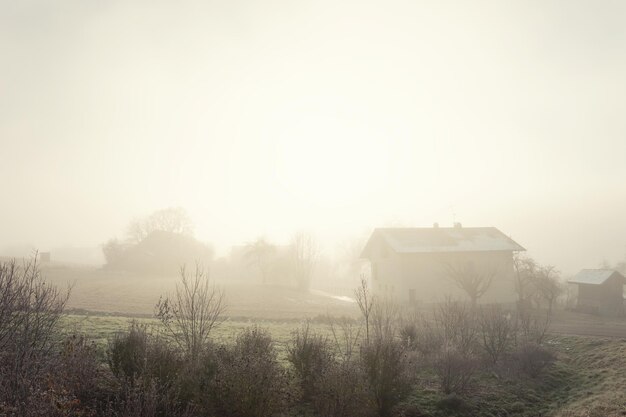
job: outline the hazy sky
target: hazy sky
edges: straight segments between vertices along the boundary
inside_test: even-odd
[[[626,255],[626,1],[362,1],[264,1],[0,0],[0,246],[29,243],[44,250],[57,246],[95,246],[113,236],[121,237],[129,220],[168,206],[184,206],[194,219],[198,238],[215,243],[219,251],[262,234],[284,243],[295,229],[314,232],[328,247],[351,236],[361,236],[377,226],[451,224],[454,216],[466,226],[496,226],[522,244],[540,261],[553,264],[567,272],[597,265],[603,258],[614,262]]]

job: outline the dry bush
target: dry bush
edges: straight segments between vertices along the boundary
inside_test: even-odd
[[[111,372],[103,366],[100,360],[97,346],[94,341],[89,341],[82,336],[73,335],[66,338],[63,343],[57,363],[53,381],[48,382],[55,385],[56,389],[70,393],[78,400],[83,407],[92,410],[102,409],[114,392]]]
[[[510,313],[504,311],[500,306],[494,305],[481,308],[478,317],[478,321],[483,349],[488,356],[491,363],[495,365],[510,346],[514,339],[516,330],[514,321]]]
[[[457,351],[468,354],[473,353],[476,347],[478,333],[476,315],[476,311],[469,304],[452,300],[449,298],[438,306],[434,313],[434,325],[440,330],[443,344],[454,347]]]
[[[287,346],[287,359],[292,366],[299,381],[302,391],[302,396],[305,401],[309,401],[315,393],[314,388],[319,380],[326,372],[333,362],[333,355],[327,338],[313,332],[307,321],[302,328],[294,332],[290,341]]]
[[[208,347],[210,334],[213,328],[220,323],[225,307],[224,294],[220,289],[210,284],[208,273],[197,263],[193,277],[189,275],[184,267],[180,270],[181,284],[176,286],[176,290],[173,296],[160,299],[156,307],[156,316],[161,322],[166,330],[184,354],[188,360],[195,362],[199,359]]]
[[[285,371],[278,362],[272,339],[268,332],[255,327],[239,333],[234,346],[222,347],[217,351],[217,372],[215,376],[212,393],[215,406],[218,415],[228,417],[265,417],[274,415],[284,410],[285,406],[285,394],[287,383]]]
[[[361,340],[362,326],[357,323],[352,319],[346,317],[334,318],[329,316],[327,321],[329,324],[331,332],[333,336],[334,345],[335,349],[343,360],[350,361],[353,357],[353,355]]]
[[[375,303],[375,299],[371,291],[368,286],[367,280],[361,276],[360,285],[355,291],[355,298],[362,315],[363,319],[365,323],[365,339],[368,343],[370,339],[370,320]]]
[[[549,350],[536,343],[529,342],[521,345],[517,348],[515,352],[511,355],[511,359],[518,370],[532,378],[540,376],[544,369],[553,363],[556,359],[555,355]]]
[[[30,408],[35,406],[36,397],[45,391],[45,376],[52,368],[56,359],[53,350],[55,346],[53,342],[57,334],[58,323],[70,293],[63,293],[42,279],[35,255],[33,260],[23,262],[21,266],[15,261],[0,263],[0,402],[15,415],[28,415]]]
[[[423,359],[431,359],[436,353],[440,351],[444,343],[443,334],[440,328],[438,328],[435,322],[434,322],[423,319],[416,324],[417,329],[416,338],[414,342],[414,347]]]
[[[383,417],[391,415],[392,409],[410,393],[414,377],[407,350],[401,341],[397,340],[393,337],[381,337],[377,336],[361,347],[361,361],[378,415]]]
[[[409,313],[403,310],[399,317],[398,330],[398,334],[404,345],[411,350],[416,350],[420,329],[420,325],[422,321],[422,317],[417,312],[413,311]]]
[[[178,415],[188,411],[188,407],[183,405],[181,376],[187,368],[178,352],[162,339],[151,334],[146,327],[133,322],[126,332],[117,334],[109,343],[107,358],[110,369],[119,382],[118,391],[111,409],[123,416],[161,416]],[[188,396],[186,400],[192,400],[193,396]]]
[[[453,393],[460,394],[464,392],[468,389],[474,375],[478,368],[477,360],[466,352],[461,351],[453,346],[447,345],[436,355],[435,364],[435,371],[439,378],[441,391],[447,394]]]
[[[313,410],[321,417],[342,417],[361,416],[365,417],[375,415],[375,408],[373,403],[370,389],[367,383],[367,379],[360,364],[356,361],[349,360],[336,362],[324,370],[316,381],[314,387],[315,394],[312,399]]]
[[[417,348],[417,341],[419,337],[419,332],[420,330],[417,323],[413,322],[405,322],[400,325],[399,331],[399,336],[404,346],[405,346],[409,349],[414,350]]]
[[[377,299],[372,307],[371,314],[371,319],[370,341],[372,338],[381,339],[391,339],[395,337],[398,329],[398,325],[401,315],[401,311],[398,305],[391,300]]]
[[[178,351],[171,346],[166,340],[149,332],[146,326],[132,322],[126,332],[116,334],[109,342],[109,347],[107,353],[107,358],[109,366],[114,375],[125,383],[132,385],[139,379],[153,379],[161,385],[174,385],[185,364]]]
[[[534,311],[528,308],[522,308],[518,310],[516,317],[516,325],[518,332],[516,343],[520,345],[531,343],[541,345],[545,339],[550,327],[552,319],[552,312],[549,310],[543,314],[539,311]]]
[[[147,361],[148,341],[148,333],[146,327],[132,322],[126,332],[117,333],[109,342],[107,354],[108,365],[115,376],[132,386],[137,379],[141,378],[144,374]]]
[[[153,380],[146,379],[141,381],[134,386],[125,385],[114,399],[113,403],[103,412],[103,417],[191,417],[197,415],[192,407],[177,400],[176,394],[173,390],[165,389]]]
[[[441,391],[448,394],[453,392],[459,394],[467,390],[477,369],[478,365],[475,354],[478,341],[478,326],[476,309],[466,303],[446,299],[444,303],[440,304],[434,313],[433,321],[434,333],[432,342],[440,341],[439,345],[434,353],[433,363],[435,371],[439,378]]]

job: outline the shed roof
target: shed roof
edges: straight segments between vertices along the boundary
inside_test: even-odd
[[[615,274],[624,282],[626,279],[622,274],[617,271],[610,269],[583,269],[571,279],[567,282],[577,284],[585,284],[600,285],[605,282]]]
[[[362,252],[361,257],[368,258],[371,254],[373,242],[380,238],[397,253],[419,253],[497,251],[524,251],[525,249],[495,227],[478,227],[474,228],[456,227],[448,228],[435,227],[431,228],[379,228],[375,229]]]

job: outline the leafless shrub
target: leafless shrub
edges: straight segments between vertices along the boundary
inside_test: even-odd
[[[44,371],[51,366],[51,354],[54,347],[53,339],[57,333],[57,327],[69,295],[69,290],[65,293],[60,292],[56,287],[46,283],[41,277],[35,254],[32,260],[24,261],[21,266],[15,261],[0,263],[0,402],[16,407],[18,415],[25,415],[30,403],[31,395],[39,390],[38,386],[43,384]]]
[[[403,344],[410,350],[416,350],[417,342],[421,328],[421,323],[423,319],[417,312],[413,311],[408,312],[406,311],[402,311],[399,317],[398,330],[398,334]]]
[[[340,417],[361,416],[366,417],[375,415],[375,410],[369,386],[361,365],[357,361],[351,360],[335,362],[322,373],[315,383],[315,394],[312,399],[312,407],[320,417]]]
[[[516,330],[514,320],[511,314],[504,311],[500,306],[494,305],[481,308],[478,317],[478,321],[483,349],[490,359],[491,363],[495,365],[510,346],[513,341]]]
[[[464,353],[470,353],[474,351],[477,340],[477,335],[476,310],[466,303],[459,302],[448,298],[434,311],[433,317],[435,325],[441,332],[442,341],[444,345],[452,346],[457,350]]]
[[[329,316],[329,324],[336,350],[343,359],[343,360],[348,361],[352,359],[354,353],[360,342],[361,338],[362,327],[353,320],[347,317],[335,318]]]
[[[549,350],[536,343],[530,342],[519,346],[512,356],[512,360],[519,370],[532,378],[536,378],[542,373],[545,368],[555,361],[555,355]]]
[[[190,409],[184,404],[183,397],[186,393],[181,392],[184,385],[183,371],[198,372],[191,367],[185,368],[185,364],[179,354],[162,338],[151,333],[146,326],[133,322],[126,332],[118,333],[110,340],[107,355],[109,366],[113,374],[117,379],[119,387],[113,406],[116,413],[132,416],[139,415],[160,416],[183,415]],[[189,395],[185,399],[189,400],[193,399],[194,395]]]
[[[92,341],[88,341],[84,336],[73,335],[66,338],[63,342],[54,375],[55,382],[63,391],[71,393],[84,405],[93,410],[101,408],[112,391],[108,383],[110,374],[101,365],[96,344]]]
[[[193,277],[189,275],[183,266],[180,271],[181,283],[176,286],[175,294],[171,297],[161,298],[156,307],[156,316],[161,322],[166,330],[189,360],[196,362],[208,345],[211,331],[219,323],[225,310],[224,294],[221,290],[210,284],[208,274],[197,263]]]
[[[460,394],[466,391],[470,384],[473,376],[478,368],[476,359],[472,355],[462,351],[451,345],[445,345],[441,351],[436,355],[435,366],[435,370],[439,378],[441,391],[447,394],[453,393]]]
[[[355,291],[355,298],[359,307],[365,323],[365,337],[366,343],[369,343],[370,337],[370,320],[375,301],[374,297],[369,289],[367,282],[367,280],[361,276],[360,285]]]
[[[129,326],[128,331],[115,334],[109,342],[107,354],[107,358],[109,366],[114,375],[130,385],[133,386],[136,380],[144,375],[147,362],[148,340],[148,335],[146,327],[133,322]]]
[[[405,322],[400,325],[399,331],[399,335],[402,342],[408,349],[415,350],[417,346],[417,341],[419,337],[419,328],[416,322]]]
[[[284,370],[278,362],[272,339],[267,332],[255,327],[244,331],[237,338],[235,345],[231,347],[222,347],[217,351],[218,363],[213,389],[214,401],[218,415],[223,416],[241,417],[245,416],[254,417],[268,417],[283,411],[285,404],[286,376]]]
[[[526,308],[518,309],[516,317],[516,325],[518,332],[516,344],[535,343],[533,344],[541,345],[545,339],[550,327],[552,319],[552,313],[549,309],[543,315],[541,311],[536,311]]]
[[[318,381],[327,370],[333,364],[333,357],[328,339],[326,337],[313,333],[307,321],[302,328],[294,332],[290,341],[287,346],[287,359],[293,368],[299,380],[304,400],[309,402],[315,393],[314,389]]]
[[[115,398],[113,403],[108,408],[104,414],[104,417],[167,417],[171,416],[184,417],[191,417],[197,415],[194,411],[193,406],[177,401],[176,392],[170,388],[165,388],[156,381],[148,379],[134,386],[125,385]]]
[[[406,349],[400,341],[392,337],[385,337],[383,332],[381,336],[377,336],[371,339],[370,342],[361,346],[361,362],[371,391],[378,415],[384,417],[391,415],[394,406],[404,399],[411,390],[414,375],[412,371]]]
[[[393,339],[396,335],[398,325],[400,317],[400,309],[398,305],[391,300],[377,300],[373,305],[371,312],[371,325],[374,338],[379,339]]]
[[[420,355],[422,358],[431,359],[442,347],[444,342],[443,333],[434,321],[430,321],[423,318],[416,325],[417,329],[416,338],[414,343],[415,349]]]

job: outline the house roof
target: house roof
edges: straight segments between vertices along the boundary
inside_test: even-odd
[[[375,229],[362,252],[361,257],[366,258],[370,257],[374,241],[381,239],[392,249],[397,253],[424,253],[447,252],[471,252],[494,251],[524,251],[525,249],[495,227],[479,227],[475,228],[455,227],[450,228],[435,227],[431,228],[379,228]]]
[[[617,271],[609,269],[583,269],[571,279],[567,282],[577,284],[584,284],[601,285],[607,280],[615,274],[617,274],[622,281],[626,280],[624,276]]]

